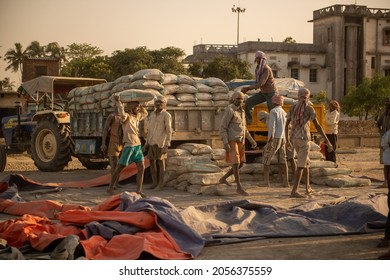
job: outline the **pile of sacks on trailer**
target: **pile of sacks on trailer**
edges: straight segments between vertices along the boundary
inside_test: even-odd
[[[114,81],[87,87],[79,87],[71,90],[67,96],[69,100],[69,107],[70,111],[79,110],[112,109],[114,104],[113,95],[125,91],[129,92],[133,90],[137,93],[151,93],[155,96],[164,95],[167,99],[167,106],[174,106],[182,107],[195,106],[207,106],[226,107],[229,103],[229,88],[221,79],[212,77],[203,79],[194,78],[187,75],[164,73],[157,69],[144,69],[132,74],[120,77]],[[144,104],[146,106],[153,106],[153,100]]]
[[[168,153],[167,166],[167,172],[165,178],[165,187],[173,188],[197,194],[220,195],[229,195],[235,192],[235,188],[219,183],[219,180],[231,166],[225,160],[225,149],[214,149],[207,145],[196,143],[185,143],[180,145],[175,149],[170,149]],[[334,162],[324,160],[323,156],[318,145],[311,141],[310,150],[310,180],[312,184],[333,187],[345,187],[364,186],[371,185],[371,180],[363,178],[355,178],[351,176],[352,170],[345,168],[338,168]],[[263,166],[260,156],[254,163],[245,163],[240,170],[241,182],[251,182],[255,186],[262,187],[263,179]],[[276,160],[275,158],[271,164],[271,184],[275,186],[275,181],[280,177]],[[232,176],[228,178],[228,183],[234,183],[234,177]]]

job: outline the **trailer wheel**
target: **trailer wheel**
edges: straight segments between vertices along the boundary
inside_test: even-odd
[[[58,124],[54,120],[46,119],[38,123],[32,135],[31,152],[34,163],[38,168],[38,170],[52,172],[63,170],[71,159],[72,148],[73,143],[70,137],[70,125]]]
[[[90,158],[78,155],[78,158],[82,165],[88,169],[95,170],[102,170],[107,168],[109,164],[109,161],[107,160],[98,160],[90,159]]]
[[[0,172],[3,172],[5,170],[7,158],[6,151],[3,145],[0,145]]]

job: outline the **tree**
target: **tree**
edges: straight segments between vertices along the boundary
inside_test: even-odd
[[[390,96],[390,76],[375,75],[372,79],[366,78],[363,81],[363,83],[356,87],[349,88],[347,94],[344,98],[341,103],[341,110],[349,116],[358,116],[361,120],[363,117],[367,120],[369,116],[373,116],[376,119],[384,107],[384,99],[388,96]]]
[[[112,73],[115,78],[122,76],[131,74],[136,72],[142,69],[151,68],[153,64],[153,57],[150,52],[147,48],[143,46],[144,47],[138,47],[134,49],[130,49],[126,48],[125,50],[121,51],[120,50],[114,51],[112,55],[109,60],[110,65],[112,69]]]
[[[228,81],[234,79],[240,78],[241,79],[252,79],[255,77],[251,73],[249,69],[249,65],[247,62],[240,60],[236,58],[229,58],[223,55],[219,55],[212,61],[208,65],[204,66],[203,73],[203,77],[214,77],[219,78],[224,81]]]
[[[15,48],[14,49],[10,49],[5,53],[4,60],[8,62],[9,63],[5,69],[5,71],[11,70],[13,72],[18,72],[20,69],[20,73],[22,76],[23,70],[23,61],[27,56],[26,51],[23,51],[23,47],[20,43],[16,43],[14,44]]]
[[[10,78],[9,77],[5,77],[7,78],[4,78],[1,82],[3,90],[7,91],[11,91],[13,90],[15,86],[15,82],[10,82]]]
[[[36,57],[34,58],[40,57],[44,57],[45,55],[45,47],[40,45],[41,44],[37,41],[34,41],[30,43],[30,44],[26,49],[26,55],[30,57]]]
[[[69,61],[73,59],[93,58],[100,55],[104,53],[104,51],[99,48],[85,43],[81,44],[72,43],[72,44],[67,46],[67,54]]]
[[[286,37],[283,41],[283,43],[296,43],[296,40],[291,37]]]
[[[60,69],[62,64],[63,65],[67,62],[68,62],[66,55],[66,50],[64,47],[60,47],[60,45],[56,42],[52,42],[45,46],[45,52],[47,56],[55,58],[60,60]]]
[[[186,73],[184,66],[181,61],[185,54],[184,50],[178,48],[172,47],[167,47],[159,50],[149,51],[153,59],[153,63],[150,67],[160,69],[163,73],[182,74]]]

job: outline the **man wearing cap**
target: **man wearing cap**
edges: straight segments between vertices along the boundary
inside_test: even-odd
[[[310,92],[307,88],[301,88],[298,92],[298,102],[291,107],[287,115],[287,120],[285,128],[286,142],[289,143],[289,125],[291,122],[291,138],[294,149],[297,153],[298,157],[294,179],[294,185],[290,197],[295,198],[301,198],[305,197],[298,193],[298,187],[302,178],[303,171],[305,170],[306,180],[306,194],[309,195],[313,193],[313,191],[310,186],[309,173],[309,167],[310,163],[308,155],[309,155],[311,137],[310,132],[310,121],[312,121],[316,128],[327,144],[329,151],[333,150],[333,147],[317,119],[315,109],[309,104]]]
[[[240,92],[235,92],[232,96],[232,104],[229,105],[224,112],[220,128],[220,135],[224,145],[224,149],[226,150],[226,161],[232,164],[232,168],[219,180],[220,183],[230,185],[227,181],[227,178],[234,174],[235,181],[237,185],[237,193],[243,195],[247,196],[249,195],[242,187],[240,180],[239,167],[240,169],[246,160],[245,155],[245,139],[249,140],[252,148],[256,148],[257,144],[250,134],[246,126],[245,112],[243,108],[244,94]]]
[[[272,97],[272,101],[275,107],[270,111],[269,115],[264,111],[259,112],[258,116],[259,120],[267,124],[268,130],[268,139],[267,143],[264,148],[263,158],[264,170],[264,182],[266,187],[270,187],[269,176],[270,167],[271,161],[276,154],[277,156],[278,165],[280,166],[279,171],[281,172],[283,179],[283,184],[285,187],[289,187],[288,170],[286,158],[286,142],[285,135],[286,113],[282,107],[284,103],[284,96],[275,95]],[[264,117],[266,113],[269,116]],[[264,112],[263,115],[259,113]]]
[[[266,57],[263,51],[257,51],[255,54],[255,63],[257,63],[256,67],[255,72],[256,83],[254,85],[243,87],[241,91],[245,93],[250,90],[257,89],[261,90],[248,98],[245,102],[245,111],[247,123],[250,124],[252,121],[252,109],[258,104],[265,102],[267,102],[268,112],[274,107],[272,101],[272,96],[277,93],[277,89],[274,78],[272,70],[266,63]]]
[[[143,149],[150,161],[152,180],[152,188],[156,190],[161,190],[163,186],[163,182],[166,171],[166,161],[169,147],[171,143],[172,133],[172,118],[170,113],[166,111],[166,106],[167,102],[165,97],[161,95],[155,99],[154,104],[155,109],[148,117],[145,121],[146,133],[146,141]]]

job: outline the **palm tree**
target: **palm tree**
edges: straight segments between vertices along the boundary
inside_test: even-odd
[[[26,53],[27,53],[29,57],[44,57],[45,55],[45,47],[40,45],[41,44],[37,41],[34,41],[30,43],[30,44],[26,49]]]
[[[15,85],[15,82],[10,82],[10,78],[8,77],[5,78],[1,81],[3,90],[10,91],[12,91]]]
[[[60,63],[60,67],[61,69],[61,64],[65,63],[68,61],[66,57],[66,50],[64,47],[60,47],[60,45],[56,42],[50,42],[45,48],[45,52],[49,57],[53,57],[54,58],[59,59]]]
[[[26,52],[27,51],[23,51],[23,47],[20,43],[16,43],[14,44],[15,48],[14,49],[10,49],[5,53],[4,60],[8,62],[9,64],[5,69],[6,71],[10,70],[13,72],[18,72],[20,69],[20,74],[24,73],[23,72],[23,59],[27,57]]]

